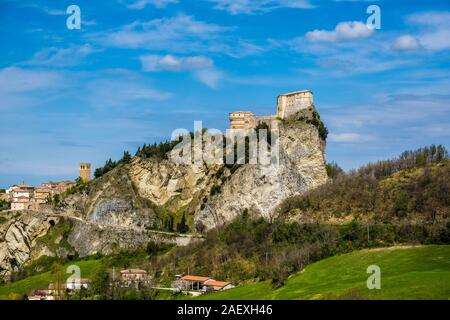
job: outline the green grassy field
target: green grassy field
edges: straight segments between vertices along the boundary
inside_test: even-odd
[[[443,246],[433,245],[407,248],[403,247],[368,250],[363,250],[322,260],[310,265],[302,272],[291,276],[283,287],[274,290],[269,282],[261,282],[242,286],[222,292],[203,296],[197,299],[209,299],[220,300],[235,299],[239,300],[252,299],[392,299],[450,299],[450,245]],[[366,281],[369,276],[366,272],[368,265],[378,265],[381,269],[381,290],[369,290],[366,286]]]
[[[431,246],[386,248],[382,249],[363,250],[322,260],[310,265],[302,272],[291,276],[283,287],[274,290],[269,281],[243,285],[233,289],[218,293],[202,296],[196,299],[228,300],[233,299],[239,300],[252,299],[268,300],[273,299],[450,299],[450,245],[444,246],[433,245]],[[15,295],[29,294],[35,288],[46,288],[53,278],[51,272],[45,272],[22,280],[0,286],[0,299],[8,299]],[[367,290],[366,281],[370,275],[366,273],[367,266],[375,264],[381,268],[381,290]],[[81,277],[88,278],[92,277],[101,265],[101,259],[97,260],[95,259],[70,263],[66,265],[75,264],[81,268]],[[156,299],[174,299],[169,292],[160,292]],[[186,299],[186,296],[176,296],[177,299]]]
[[[15,295],[21,295],[28,294],[35,289],[43,288],[47,288],[49,284],[52,280],[52,272],[46,272],[32,276],[31,276],[21,280],[3,285],[0,286],[0,299],[8,299]],[[66,264],[65,267],[73,264],[79,266],[81,271],[81,278],[89,278],[93,276],[101,265],[101,260],[88,260],[84,261],[82,260],[71,263]],[[68,278],[71,274],[67,274]]]

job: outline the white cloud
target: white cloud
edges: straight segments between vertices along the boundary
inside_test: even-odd
[[[128,1],[125,2],[125,5],[130,9],[140,10],[145,8],[146,6],[151,5],[157,8],[163,8],[170,4],[173,4],[178,3],[178,0],[133,0],[132,2]],[[124,3],[124,0],[119,2]]]
[[[53,67],[63,67],[76,65],[80,63],[82,59],[93,53],[103,51],[94,48],[88,44],[80,46],[74,46],[66,48],[59,48],[53,47],[49,48],[45,48],[41,50],[34,54],[31,60],[27,61],[27,64],[34,65],[43,65]]]
[[[353,143],[366,142],[374,139],[373,138],[373,137],[369,135],[365,135],[358,133],[332,133],[329,135],[330,141],[336,142],[347,143]]]
[[[90,105],[97,108],[124,108],[138,103],[143,104],[147,102],[160,101],[167,100],[173,96],[170,92],[161,91],[154,88],[143,79],[131,76],[104,78],[96,79],[87,83],[86,87],[88,91],[87,97],[88,97]]]
[[[219,10],[223,10],[228,12],[231,14],[257,14],[269,12],[277,9],[284,8],[306,9],[310,9],[315,7],[307,0],[208,0],[215,4],[215,8]]]
[[[370,37],[373,33],[375,29],[368,28],[366,24],[362,22],[358,21],[353,21],[351,22],[342,22],[338,23],[334,30],[326,31],[328,30],[316,30],[306,33],[305,37],[308,41],[315,42],[335,42],[353,40],[365,38]]]
[[[264,48],[248,41],[241,39],[230,33],[234,28],[198,20],[191,16],[179,14],[173,17],[155,19],[145,22],[137,21],[114,30],[98,33],[88,35],[87,38],[96,42],[102,45],[114,47],[136,49],[144,49],[156,51],[162,51],[180,54],[213,52],[230,56],[236,58],[240,58],[264,52]]]
[[[377,37],[373,37],[356,41],[349,41],[335,42],[331,46],[329,42],[314,42],[304,39],[307,37],[300,37],[280,43],[281,47],[287,46],[291,49],[313,60],[314,67],[307,69],[302,69],[303,72],[307,72],[312,76],[322,76],[325,71],[327,77],[331,76],[346,77],[356,74],[364,74],[377,73],[417,64],[417,57],[411,57],[399,56],[391,51],[388,44],[389,42],[384,36],[380,35]]]
[[[4,111],[7,110],[11,111],[17,108],[28,107],[38,105],[45,101],[48,102],[56,98],[66,94],[65,88],[70,86],[72,79],[64,73],[60,72],[40,70],[32,70],[16,67],[8,67],[0,70],[0,110]]]
[[[52,15],[66,15],[66,11],[57,9],[51,9],[45,8],[43,9],[47,14]]]
[[[154,72],[157,71],[183,71],[200,69],[209,68],[213,67],[214,63],[211,59],[202,56],[182,57],[176,57],[172,55],[158,56],[160,55],[146,55],[140,57],[144,71]]]
[[[420,49],[421,47],[420,41],[415,37],[410,35],[404,35],[396,38],[391,45],[391,49],[392,49],[396,51],[412,51]]]
[[[0,70],[0,92],[29,92],[42,90],[48,88],[59,87],[64,81],[64,77],[59,73],[48,71],[30,70],[14,67],[8,67]]]
[[[199,70],[194,73],[195,77],[201,82],[210,87],[214,89],[216,89],[218,86],[219,81],[223,78],[223,73],[218,70],[214,68],[206,68],[208,69],[203,69]]]
[[[213,60],[209,58],[201,56],[178,57],[171,55],[166,55],[162,56],[158,55],[145,55],[140,57],[142,65],[144,71],[151,72],[169,71],[176,72],[187,71],[191,72],[197,80],[212,88],[217,88],[218,84],[222,77],[222,73],[215,68]]]
[[[434,51],[450,49],[450,12],[445,11],[443,12],[427,12],[410,15],[407,20],[411,24],[419,27],[420,31],[418,37],[422,46],[426,49]]]
[[[230,29],[214,24],[212,24],[197,20],[191,16],[180,14],[175,17],[156,19],[145,22],[136,21],[128,25],[126,25],[114,31],[91,35],[96,40],[105,45],[124,48],[129,48],[136,49],[141,48],[155,50],[169,50],[173,51],[198,50],[208,47],[201,41],[206,41],[217,38],[223,32]]]

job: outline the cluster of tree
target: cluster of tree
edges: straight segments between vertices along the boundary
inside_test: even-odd
[[[143,158],[148,158],[167,159],[168,157],[168,152],[170,152],[179,142],[179,140],[175,140],[171,141],[166,141],[158,143],[150,144],[149,145],[145,144],[141,147],[139,147],[136,153],[136,156]]]
[[[449,159],[449,155],[447,149],[441,145],[433,145],[413,150],[403,152],[399,157],[393,159],[380,161],[363,166],[357,170],[356,174],[370,175],[378,178],[382,178],[391,175],[396,172],[403,170],[425,165],[429,163],[439,163]]]
[[[110,158],[106,161],[104,166],[102,167],[97,168],[94,173],[95,178],[98,178],[102,176],[116,167],[121,164],[126,164],[130,163],[132,159],[131,155],[128,151],[124,151],[123,155],[121,159],[117,161],[114,161]]]
[[[289,275],[303,269],[306,265],[332,255],[344,253],[363,248],[384,246],[402,243],[422,243],[426,244],[435,243],[450,243],[450,222],[430,223],[420,223],[404,222],[395,224],[385,223],[372,223],[354,222],[342,225],[329,224],[289,222],[281,218],[275,220],[271,222],[261,218],[251,219],[245,210],[242,215],[220,230],[215,230],[208,233],[204,242],[184,247],[177,247],[164,256],[160,257],[153,266],[155,273],[173,276],[173,272],[180,272],[188,269],[190,273],[205,274],[221,279],[228,279],[236,283],[252,279],[266,280],[270,278],[275,286],[281,286]]]
[[[150,144],[149,145],[145,144],[137,149],[135,156],[140,157],[144,159],[148,158],[167,159],[168,157],[168,153],[178,144],[180,140],[175,140],[171,141],[166,141],[158,143]],[[104,166],[97,168],[94,173],[95,178],[99,178],[116,167],[121,164],[127,164],[131,162],[132,158],[131,154],[127,151],[124,151],[122,158],[118,161],[114,161],[110,158],[105,162]]]
[[[450,199],[448,195],[450,191],[450,162],[443,165],[428,165],[421,169],[417,169],[411,173],[401,172],[396,176],[383,179],[377,179],[370,175],[358,174],[342,175],[322,186],[303,195],[290,198],[284,201],[279,208],[280,214],[286,214],[294,210],[299,217],[322,220],[326,217],[339,219],[349,217],[369,219],[381,221],[404,220],[417,220],[430,222],[446,220],[450,215]]]
[[[189,227],[186,220],[185,213],[183,213],[182,217],[179,223],[176,224],[176,228],[174,228],[174,216],[172,215],[166,216],[164,220],[163,221],[163,229],[164,231],[171,232],[186,233],[189,231]]]

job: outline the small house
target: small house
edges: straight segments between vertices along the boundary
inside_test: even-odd
[[[141,284],[147,284],[149,283],[148,276],[146,271],[141,269],[128,269],[120,271],[122,284],[125,286],[129,286],[133,285],[137,286]]]
[[[206,287],[206,291],[221,291],[229,289],[234,288],[234,284],[233,286],[230,282],[222,281],[218,281],[211,279],[210,279],[206,281],[202,284]]]

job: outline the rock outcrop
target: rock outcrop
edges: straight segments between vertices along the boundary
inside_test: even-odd
[[[269,219],[273,218],[275,208],[286,198],[297,195],[326,182],[327,178],[323,147],[315,127],[307,124],[280,124],[279,155],[279,163],[268,165],[245,165],[238,169],[222,187],[219,193],[210,198],[203,208],[195,214],[195,220],[200,221],[209,229],[230,221],[238,215],[246,208],[251,214]]]
[[[163,232],[166,220],[171,218],[174,228],[184,215],[190,228],[189,233],[203,232],[229,222],[246,209],[253,215],[270,219],[274,217],[276,207],[286,198],[301,194],[326,182],[327,178],[325,167],[325,145],[316,126],[301,120],[278,120],[279,138],[279,163],[270,165],[245,164],[233,167],[222,165],[179,165],[167,159],[143,159],[136,157],[128,164],[123,164],[99,178],[92,181],[84,188],[64,198],[58,208],[39,212],[24,212],[0,225],[0,275],[6,276],[19,269],[22,265],[43,255],[65,255],[48,247],[35,245],[40,237],[44,237],[52,226],[49,219],[53,219],[53,223],[58,223],[58,217],[70,221],[71,228],[65,243],[82,257],[98,252],[108,254],[120,249],[134,249],[145,246],[149,241],[159,241],[182,245],[200,239],[194,235],[180,235]]]
[[[58,222],[58,218],[37,215],[32,213],[24,213],[18,216],[11,216],[9,221],[0,226],[0,277],[6,277],[15,271],[19,271],[21,266],[32,258],[36,259],[43,254],[49,254],[44,248],[37,248],[36,243],[39,238],[46,235],[48,231],[54,224]]]

